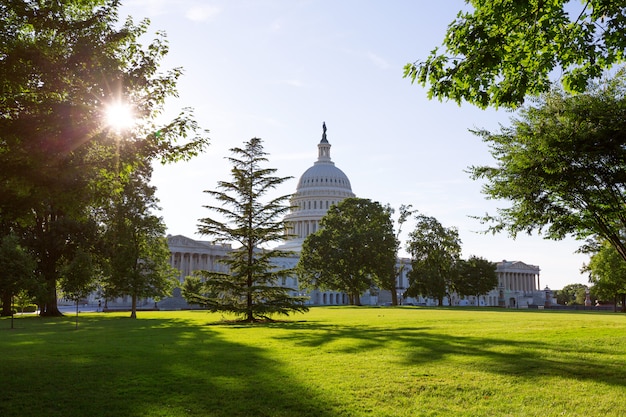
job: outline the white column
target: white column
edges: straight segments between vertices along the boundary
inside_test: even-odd
[[[525,275],[524,273],[524,291],[526,292],[530,291],[530,274],[526,273]]]

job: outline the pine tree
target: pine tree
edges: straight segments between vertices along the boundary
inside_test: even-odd
[[[262,200],[272,190],[290,178],[273,176],[277,169],[261,167],[267,160],[260,138],[252,138],[244,144],[244,148],[232,148],[233,157],[228,158],[232,165],[232,182],[218,181],[218,190],[204,191],[220,202],[221,206],[204,206],[222,217],[224,221],[211,217],[200,219],[199,233],[213,237],[222,242],[236,242],[241,246],[233,251],[224,262],[228,268],[228,272],[201,271],[204,281],[204,295],[198,295],[196,301],[214,311],[233,313],[245,322],[263,321],[276,314],[288,315],[293,312],[304,312],[308,310],[304,303],[305,297],[289,295],[294,289],[278,285],[281,279],[293,274],[292,270],[279,268],[273,263],[273,259],[291,254],[277,249],[264,249],[264,245],[285,239],[286,224],[283,219],[290,207],[283,204],[290,196],[285,195],[270,199],[266,202]]]

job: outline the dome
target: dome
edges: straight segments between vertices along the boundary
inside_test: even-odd
[[[346,192],[352,192],[350,182],[345,173],[331,162],[322,164],[316,162],[313,166],[306,170],[300,178],[297,187],[297,192],[319,189],[337,189]]]
[[[319,229],[321,220],[331,206],[338,203],[346,198],[356,197],[352,191],[350,182],[346,174],[340,169],[335,166],[330,157],[330,150],[331,146],[327,139],[325,122],[324,122],[322,139],[318,145],[318,158],[313,165],[304,172],[299,180],[296,191],[291,198],[291,210],[285,219],[290,225],[286,233],[292,237],[283,247],[289,250],[299,251],[305,238]]]
[[[297,187],[296,193],[311,191],[320,191],[327,190],[333,194],[338,191],[349,193],[345,196],[352,194],[350,181],[344,172],[335,166],[330,157],[330,150],[331,146],[327,139],[325,122],[324,122],[322,139],[318,145],[318,159],[313,166],[306,170],[300,178]]]

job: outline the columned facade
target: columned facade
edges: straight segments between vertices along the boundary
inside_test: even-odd
[[[510,291],[532,292],[540,290],[539,266],[529,265],[519,261],[511,262],[503,261],[499,263],[498,262],[496,271],[500,287],[505,288]]]
[[[318,156],[314,164],[303,173],[298,182],[296,190],[290,201],[292,208],[285,218],[287,224],[286,239],[279,249],[293,253],[293,255],[272,260],[277,268],[285,269],[294,268],[298,261],[304,239],[319,229],[321,220],[331,206],[337,204],[346,198],[355,197],[349,180],[345,173],[335,166],[330,154],[331,145],[328,141],[326,126],[324,122],[322,137],[318,145]],[[479,297],[462,297],[451,293],[451,299],[443,300],[446,305],[465,305],[496,306],[512,308],[524,308],[530,305],[544,305],[545,293],[540,290],[539,267],[518,261],[512,262],[502,261],[497,264],[498,287],[487,294]],[[232,246],[197,240],[178,235],[168,237],[170,252],[170,264],[178,270],[180,283],[195,271],[202,270],[226,272],[226,266],[218,261],[228,256]],[[305,295],[309,297],[308,305],[340,305],[349,304],[347,295],[339,292],[317,290],[307,291],[301,290],[296,276],[284,279],[279,285],[293,288],[292,295]],[[436,300],[420,297],[403,299],[402,295],[409,285],[408,274],[411,268],[411,259],[402,258],[397,260],[398,277],[396,289],[399,301],[405,304],[436,305]],[[391,294],[387,291],[379,291],[375,289],[361,296],[361,304],[382,305],[391,303]]]
[[[541,287],[540,280],[540,269],[538,266],[526,264],[519,261],[504,261],[497,263],[498,289],[493,291],[489,294],[490,298],[490,305],[496,305],[501,307],[516,308],[525,308],[531,305],[543,305],[544,292],[540,291]],[[494,292],[497,292],[497,304],[491,304],[495,295]]]
[[[203,270],[219,272],[226,272],[225,265],[218,261],[227,257],[232,248],[230,244],[215,244],[211,242],[195,240],[181,235],[167,237],[170,254],[170,265],[179,271],[179,280],[182,284],[186,276],[192,275],[194,271]]]

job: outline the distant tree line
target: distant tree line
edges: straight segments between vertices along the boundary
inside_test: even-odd
[[[322,228],[305,239],[297,270],[302,284],[309,288],[344,292],[349,295],[350,304],[360,304],[360,297],[366,291],[386,290],[391,292],[393,305],[399,304],[396,296],[398,271],[396,265],[400,242],[394,233],[393,210],[369,199],[348,198],[331,207],[320,223]],[[411,256],[411,268],[408,274],[409,287],[402,293],[404,297],[424,296],[436,299],[441,306],[444,299],[454,293],[462,297],[484,295],[497,286],[496,265],[490,261],[474,256],[466,260],[461,259],[461,243],[456,229],[443,227],[435,218],[416,214],[416,229],[410,233],[407,247]],[[413,213],[408,206],[402,206],[400,211],[399,226]]]

